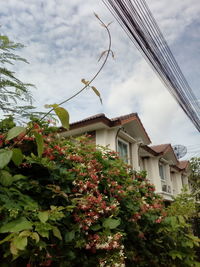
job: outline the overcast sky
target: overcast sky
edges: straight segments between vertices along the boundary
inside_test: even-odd
[[[15,70],[17,75],[25,82],[29,82],[35,84],[37,88],[33,90],[34,104],[39,110],[44,110],[44,104],[58,103],[67,98],[80,89],[82,85],[80,81],[84,78],[89,80],[99,68],[98,58],[102,51],[107,49],[108,42],[105,30],[94,17],[93,12],[97,13],[105,23],[113,21],[110,29],[112,36],[112,49],[115,54],[115,59],[110,58],[105,67],[93,84],[102,93],[103,105],[90,89],[63,106],[70,112],[71,122],[99,113],[105,113],[109,118],[134,112],[138,113],[151,139],[153,144],[169,143],[186,145],[191,152],[188,156],[195,155],[200,148],[200,135],[152,70],[101,1],[100,0],[0,0],[0,15],[1,33],[6,34],[13,40],[22,43],[26,46],[20,54],[30,62],[30,65],[18,64]],[[200,77],[199,73],[200,65],[200,0],[156,0],[146,0],[182,71],[198,99],[200,99]]]

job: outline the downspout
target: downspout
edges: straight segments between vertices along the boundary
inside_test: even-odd
[[[120,131],[123,127],[121,125],[120,127],[117,131],[115,138],[115,144],[116,152],[118,152],[118,150],[117,139]]]
[[[138,147],[137,151],[138,161],[139,170],[141,171],[140,161],[140,157],[139,153],[140,149],[143,145],[142,141],[140,140],[141,141],[137,141],[136,143]],[[145,166],[145,163],[144,164]]]

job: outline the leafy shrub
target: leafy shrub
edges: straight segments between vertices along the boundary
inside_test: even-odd
[[[184,188],[183,186],[181,193],[175,197],[173,202],[168,208],[168,214],[173,216],[177,216],[180,215],[184,217],[187,220],[195,216],[196,214],[196,204],[194,196],[189,191],[186,185]]]
[[[56,134],[50,131],[48,125],[44,123],[40,125],[34,122],[34,133],[23,136],[23,140],[16,144],[12,156],[5,161],[0,153],[1,172],[0,177],[0,259],[2,266],[59,266],[64,267],[83,266],[109,266],[113,267],[134,266],[197,266],[193,248],[198,245],[198,239],[191,234],[190,227],[185,221],[183,216],[168,216],[164,208],[162,199],[154,192],[155,188],[145,177],[145,173],[134,173],[129,166],[119,159],[116,153],[105,148],[96,146],[85,137],[69,140],[58,138]],[[15,140],[5,140],[5,135],[1,135],[1,153],[8,155],[6,147],[12,147]],[[43,136],[43,140],[39,139],[37,133]]]

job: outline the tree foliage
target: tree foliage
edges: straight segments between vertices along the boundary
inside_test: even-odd
[[[184,217],[187,221],[194,217],[196,214],[196,202],[194,197],[193,194],[191,194],[186,186],[184,188],[183,186],[181,193],[177,195],[174,199],[173,203],[168,207],[168,214],[172,215],[173,216],[178,216],[180,215]]]
[[[31,93],[28,89],[33,85],[28,83],[24,83],[16,77],[14,72],[8,69],[8,65],[13,65],[18,62],[29,63],[25,59],[14,53],[14,51],[23,48],[23,44],[13,42],[5,35],[0,35],[0,110],[7,114],[21,114],[25,115],[29,114],[29,110],[32,110],[32,98]]]
[[[190,173],[191,171],[189,178],[190,183],[192,188],[192,190],[195,195],[197,200],[199,200],[200,198],[200,157],[195,157],[190,160]]]

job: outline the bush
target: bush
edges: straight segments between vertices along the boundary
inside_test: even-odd
[[[196,266],[194,251],[194,247],[198,245],[198,239],[192,235],[189,225],[185,221],[183,216],[168,216],[164,208],[162,199],[154,192],[155,188],[145,177],[145,173],[134,173],[129,166],[119,159],[116,153],[105,148],[94,146],[87,137],[83,137],[71,140],[59,139],[51,131],[47,124],[40,125],[35,122],[34,127],[36,132],[43,134],[43,141],[38,142],[37,135],[24,136],[22,141],[18,144],[10,162],[0,170],[0,188],[0,258],[1,266],[51,266],[69,267],[78,266],[110,266],[114,267],[133,266]],[[13,141],[5,141],[5,136],[1,135],[1,147],[12,146]],[[44,142],[44,150],[41,157],[41,147],[40,142]],[[19,161],[20,150],[24,154]]]

